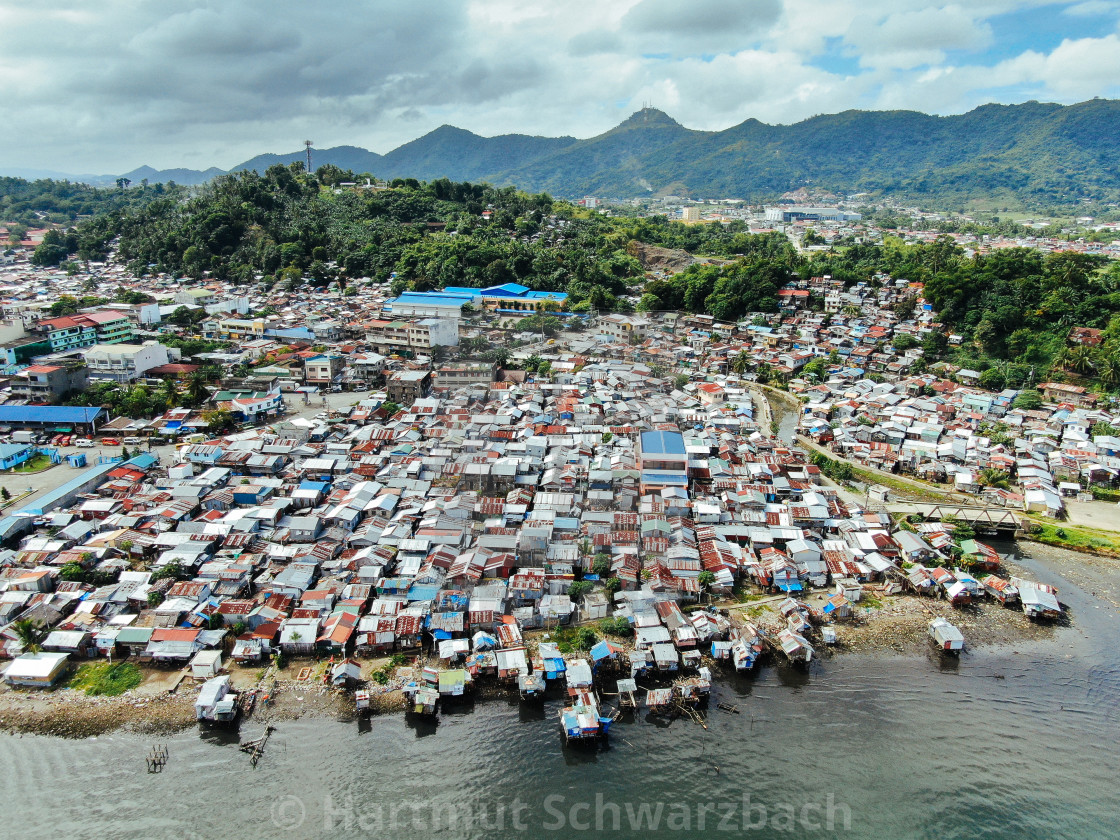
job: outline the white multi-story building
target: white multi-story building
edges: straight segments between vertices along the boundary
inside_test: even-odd
[[[141,345],[131,344],[97,344],[90,347],[82,353],[89,371],[90,379],[108,380],[125,383],[134,381],[152,368],[168,364],[170,360],[167,347],[154,341],[149,341]]]

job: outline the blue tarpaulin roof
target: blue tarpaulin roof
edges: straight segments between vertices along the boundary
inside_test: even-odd
[[[606,641],[601,641],[590,649],[590,653],[593,660],[597,662],[610,657],[620,652],[622,650]]]
[[[438,629],[433,631],[433,635],[436,640],[449,640],[453,637],[451,633],[445,630]]]

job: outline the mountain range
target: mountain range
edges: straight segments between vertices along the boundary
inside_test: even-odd
[[[985,105],[961,115],[935,116],[913,111],[854,111],[818,116],[790,125],[770,125],[751,119],[719,132],[687,129],[662,111],[646,107],[605,133],[587,139],[509,135],[486,137],[445,125],[384,155],[351,145],[312,151],[315,167],[326,164],[387,179],[402,177],[480,181],[566,197],[589,195],[621,198],[672,194],[691,197],[765,199],[802,186],[844,193],[865,192],[951,201],[1006,198],[1030,202],[1068,202],[1083,198],[1116,201],[1120,194],[1120,104],[1118,100],[1096,99],[1069,106],[1035,102],[1012,105]],[[193,184],[209,180],[222,170],[156,170],[144,166],[122,177]],[[304,160],[304,150],[292,153],[259,155],[229,170],[263,170],[273,164]]]

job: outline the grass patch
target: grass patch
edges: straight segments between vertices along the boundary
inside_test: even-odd
[[[1087,550],[1098,550],[1120,553],[1120,539],[1113,533],[1075,527],[1065,524],[1056,524],[1034,520],[1036,527],[1028,536],[1036,541],[1053,546]]]
[[[875,609],[881,609],[883,606],[883,601],[879,598],[865,591],[861,593],[860,600],[857,606]]]
[[[82,664],[69,682],[68,687],[80,690],[91,696],[117,696],[140,685],[142,681],[142,674],[138,666],[125,662],[113,664],[106,661]]]
[[[39,453],[21,464],[11,468],[9,472],[14,473],[30,473],[39,472],[51,466],[51,462],[48,456]]]
[[[562,654],[570,654],[589,650],[599,640],[594,631],[587,627],[578,628],[566,627],[559,627],[550,632],[546,640],[555,643]]]

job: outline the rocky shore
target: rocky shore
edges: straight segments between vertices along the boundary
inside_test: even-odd
[[[5,688],[0,693],[0,732],[23,732],[72,738],[86,738],[118,730],[141,734],[168,735],[196,724],[192,696],[178,694],[144,695],[131,691],[117,697],[91,697],[78,690],[58,689],[51,691]]]

